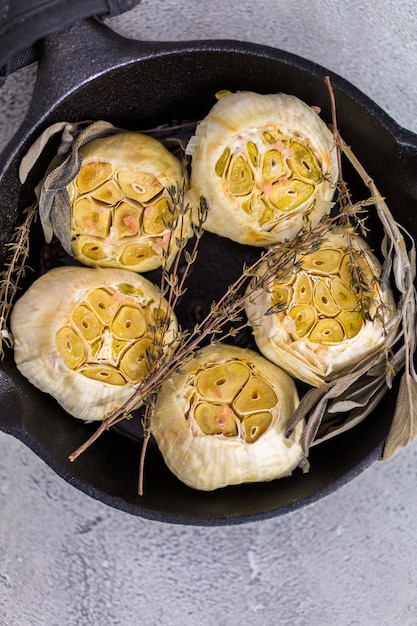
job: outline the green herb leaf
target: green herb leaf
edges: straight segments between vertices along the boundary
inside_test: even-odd
[[[396,408],[390,430],[383,451],[382,460],[386,460],[390,458],[414,439],[417,434],[417,381],[411,377],[411,376],[406,370],[401,379],[400,386],[397,399]]]

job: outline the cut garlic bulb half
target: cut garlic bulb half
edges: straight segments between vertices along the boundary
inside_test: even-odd
[[[196,197],[205,196],[209,209],[205,229],[243,244],[265,246],[293,238],[308,222],[313,226],[330,210],[338,176],[337,157],[332,134],[320,117],[312,108],[294,96],[280,93],[265,95],[249,92],[238,92],[223,96],[198,126],[195,135],[188,144],[187,151],[192,157],[191,188]]]
[[[333,233],[326,236],[317,249],[293,262],[291,267],[287,267],[280,278],[279,272],[268,284],[268,288],[260,289],[247,300],[246,313],[252,325],[254,338],[261,353],[295,377],[313,386],[319,386],[338,377],[370,355],[380,352],[382,359],[384,343],[396,332],[398,317],[392,292],[389,287],[383,291],[379,284],[381,266],[365,241],[359,236]],[[266,270],[262,267],[260,275]]]
[[[282,370],[253,351],[222,344],[210,346],[200,350],[182,368],[180,373],[173,374],[160,388],[152,421],[152,432],[168,467],[179,479],[189,486],[201,490],[213,490],[228,485],[273,480],[290,474],[304,458],[300,443],[303,423],[299,423],[289,438],[284,437],[285,424],[299,403],[296,387],[292,379]]]
[[[11,316],[11,326],[15,343],[14,357],[18,369],[33,385],[53,396],[69,414],[87,421],[104,419],[108,413],[120,406],[132,395],[134,386],[141,382],[149,370],[151,354],[157,355],[159,350],[173,350],[178,322],[173,314],[164,325],[157,322],[167,314],[167,304],[156,287],[145,278],[127,270],[72,267],[67,266],[54,269],[37,279],[16,303]]]
[[[179,218],[179,208],[175,206],[168,190],[172,187],[182,189],[184,173],[180,161],[157,140],[149,136],[132,132],[122,132],[90,140],[78,149],[82,159],[81,166],[76,176],[67,187],[71,209],[71,244],[74,257],[87,266],[112,267],[122,268],[140,272],[146,272],[161,266],[165,255],[172,261],[178,249],[177,242],[179,237],[189,237],[192,233],[190,211]]]

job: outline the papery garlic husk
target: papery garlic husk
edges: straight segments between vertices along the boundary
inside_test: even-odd
[[[181,368],[181,372],[173,374],[160,388],[152,421],[151,431],[169,469],[185,484],[199,490],[213,490],[227,485],[274,480],[289,475],[305,459],[300,444],[303,423],[299,422],[289,438],[284,437],[285,424],[299,403],[297,391],[293,380],[282,370],[253,351],[223,344],[209,346],[200,350]]]
[[[399,316],[392,291],[389,285],[383,290],[380,284],[381,265],[365,241],[359,236],[346,234],[342,231],[328,234],[314,251],[298,259],[276,274],[266,287],[260,288],[248,299],[245,309],[252,327],[256,344],[263,355],[298,379],[314,386],[319,386],[346,373],[368,356],[380,353],[381,361],[384,357],[384,348],[397,333]],[[266,271],[266,265],[260,268],[258,277]]]
[[[309,106],[294,96],[281,93],[264,95],[251,92],[238,92],[223,96],[199,124],[187,147],[187,153],[192,156],[191,192],[196,198],[203,196],[208,204],[209,210],[204,229],[244,244],[264,246],[291,239],[306,225],[313,226],[331,209],[338,173],[337,155],[332,134],[318,114]]]
[[[68,155],[58,165],[54,162],[37,192],[39,199],[39,209],[46,242],[50,242],[53,235],[57,236],[66,251],[84,265],[98,267],[111,267],[127,269],[137,272],[147,272],[163,265],[167,256],[169,266],[178,250],[178,240],[192,236],[191,211],[187,211],[180,217],[179,207],[175,206],[169,190],[174,189],[184,194],[188,186],[187,175],[180,160],[175,156],[158,140],[150,136],[136,132],[120,131],[108,123],[98,121],[80,131],[75,127],[75,136]]]
[[[142,276],[126,270],[103,268],[88,268],[67,266],[53,269],[36,280],[16,303],[11,315],[11,327],[14,338],[14,358],[19,371],[35,386],[54,397],[69,414],[86,421],[101,420],[131,397],[135,386],[142,381],[150,368],[150,357],[160,355],[162,351],[173,351],[177,330],[177,323],[174,313],[167,318],[166,327],[157,322],[167,315],[167,304],[156,287]]]

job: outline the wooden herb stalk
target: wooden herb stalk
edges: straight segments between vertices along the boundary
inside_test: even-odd
[[[0,275],[0,358],[3,359],[5,354],[4,346],[12,347],[13,343],[13,338],[8,327],[8,321],[15,298],[19,288],[19,283],[26,273],[30,246],[30,230],[33,223],[36,220],[38,208],[36,202],[25,210],[23,223],[16,228],[11,241],[5,244],[9,251],[5,264],[5,269]]]
[[[298,408],[287,425],[289,433],[299,420],[308,417],[303,444],[306,455],[310,447],[359,423],[372,411],[392,384],[394,376],[403,370],[393,419],[381,458],[385,460],[390,458],[399,450],[408,444],[417,434],[417,377],[414,362],[416,346],[416,310],[417,296],[414,284],[416,269],[416,253],[414,240],[397,224],[374,182],[340,134],[337,125],[335,100],[330,80],[326,79],[332,105],[333,130],[340,161],[343,154],[348,159],[372,195],[372,204],[383,226],[385,235],[382,247],[385,260],[380,283],[382,289],[386,288],[391,275],[400,294],[397,305],[400,312],[398,332],[390,342],[386,341],[384,346],[385,356],[384,362],[378,362],[378,357],[371,357],[347,374],[321,387],[309,391],[302,399]],[[344,210],[351,202],[349,193],[341,175]],[[319,428],[327,425],[320,435]],[[404,236],[408,236],[408,248]],[[338,415],[345,414],[342,421]]]
[[[311,253],[326,234],[339,224],[341,216],[326,216],[313,228],[307,228],[298,234],[291,242],[270,247],[250,266],[244,267],[242,273],[217,302],[213,303],[207,316],[189,332],[183,332],[177,339],[178,344],[175,353],[167,358],[163,343],[159,344],[150,359],[153,365],[147,377],[139,384],[129,400],[105,419],[91,437],[69,456],[70,460],[74,461],[83,453],[106,431],[121,421],[131,418],[132,412],[143,402],[145,407],[142,423],[144,433],[139,472],[139,494],[143,495],[143,478],[145,455],[152,432],[153,408],[157,392],[162,383],[174,373],[181,369],[203,342],[210,340],[211,343],[222,342],[237,335],[249,323],[240,316],[247,302],[257,290],[267,287],[277,274],[283,275],[293,269],[303,256]],[[180,295],[184,294],[186,277],[192,264],[196,260],[199,242],[204,233],[204,222],[207,210],[206,202],[201,198],[197,223],[194,228],[195,238],[192,251],[188,252],[185,248],[185,242],[177,242],[178,252],[171,271],[164,266],[162,273],[162,292],[169,303],[170,311],[174,309]],[[352,218],[359,217],[364,211],[363,203],[351,204],[345,212]],[[173,191],[174,206],[180,206],[179,215],[186,209],[182,208],[184,194]],[[180,280],[178,275],[179,261],[180,257],[185,257],[185,269]],[[164,315],[161,322],[163,328]]]
[[[409,234],[396,222],[373,180],[347,144],[342,139],[337,128],[336,115],[336,108],[329,78],[327,76],[326,81],[332,101],[333,121],[336,144],[339,151],[345,155],[375,199],[374,205],[378,216],[384,228],[385,234],[384,246],[385,250],[387,275],[390,268],[394,278],[395,284],[401,295],[398,305],[401,310],[403,350],[399,349],[401,355],[394,367],[394,372],[404,367],[397,399],[396,408],[391,426],[384,448],[382,458],[389,459],[400,449],[408,444],[417,434],[417,376],[414,363],[414,356],[416,348],[416,310],[417,296],[414,284],[416,272],[416,255],[415,244],[412,238],[408,236],[410,250],[408,251],[404,236]],[[387,372],[387,387],[391,386],[390,372]]]
[[[375,207],[378,215],[384,227],[385,235],[384,247],[389,262],[388,267],[392,268],[395,284],[400,293],[399,307],[401,311],[402,323],[402,338],[404,349],[400,351],[401,358],[395,369],[399,370],[402,365],[404,367],[397,399],[396,408],[390,430],[384,448],[382,459],[389,459],[401,448],[407,445],[417,434],[417,377],[414,361],[414,356],[416,348],[416,312],[417,296],[414,284],[416,268],[416,253],[414,240],[408,236],[410,251],[408,251],[404,235],[407,234],[394,219],[386,203],[379,192],[376,185],[347,144],[342,139],[341,149],[362,179],[375,199]],[[389,376],[386,384],[390,386],[391,382]]]

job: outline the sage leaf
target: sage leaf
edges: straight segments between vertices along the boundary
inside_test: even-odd
[[[322,386],[312,389],[305,394],[296,410],[288,421],[286,427],[286,437],[290,434],[297,423],[303,419],[307,420],[303,435],[302,445],[304,453],[307,455],[309,449],[313,443],[317,434],[328,406],[329,401],[338,398],[349,390],[356,382],[366,375],[370,368],[374,366],[380,358],[380,355],[372,355],[363,361],[362,367]],[[348,400],[349,395],[345,396]]]
[[[326,413],[319,428],[317,436],[311,444],[311,448],[325,441],[341,434],[351,429],[363,421],[378,405],[388,389],[384,384],[379,390],[364,407],[359,407],[346,415],[342,413]]]
[[[360,379],[353,389],[349,389],[348,393],[342,394],[339,398],[332,402],[328,408],[328,412],[331,413],[347,412],[359,407],[365,407],[382,385],[386,385],[385,375],[381,375],[383,376],[373,377],[370,381],[368,376],[364,377],[364,380]]]
[[[382,456],[382,460],[386,460],[391,458],[402,448],[412,441],[417,434],[417,381],[409,375],[407,371],[402,375],[397,400],[396,407],[390,430],[385,444]]]
[[[56,123],[48,127],[31,146],[21,161],[19,168],[19,179],[22,184],[25,182],[29,173],[35,164],[50,138],[59,132],[68,130],[70,133],[73,126],[66,121]]]
[[[294,428],[301,420],[305,419],[325,394],[328,386],[324,385],[316,388],[313,388],[303,396],[297,408],[288,421],[286,425],[285,436],[289,438]]]
[[[63,247],[68,254],[72,255],[71,232],[71,221],[70,202],[67,187],[69,183],[77,174],[80,168],[82,160],[79,148],[92,139],[116,132],[114,128],[110,123],[102,121],[96,121],[78,132],[71,145],[71,149],[65,158],[56,158],[52,162],[40,188],[39,203],[39,214],[46,242],[50,242],[54,233],[56,233]]]

